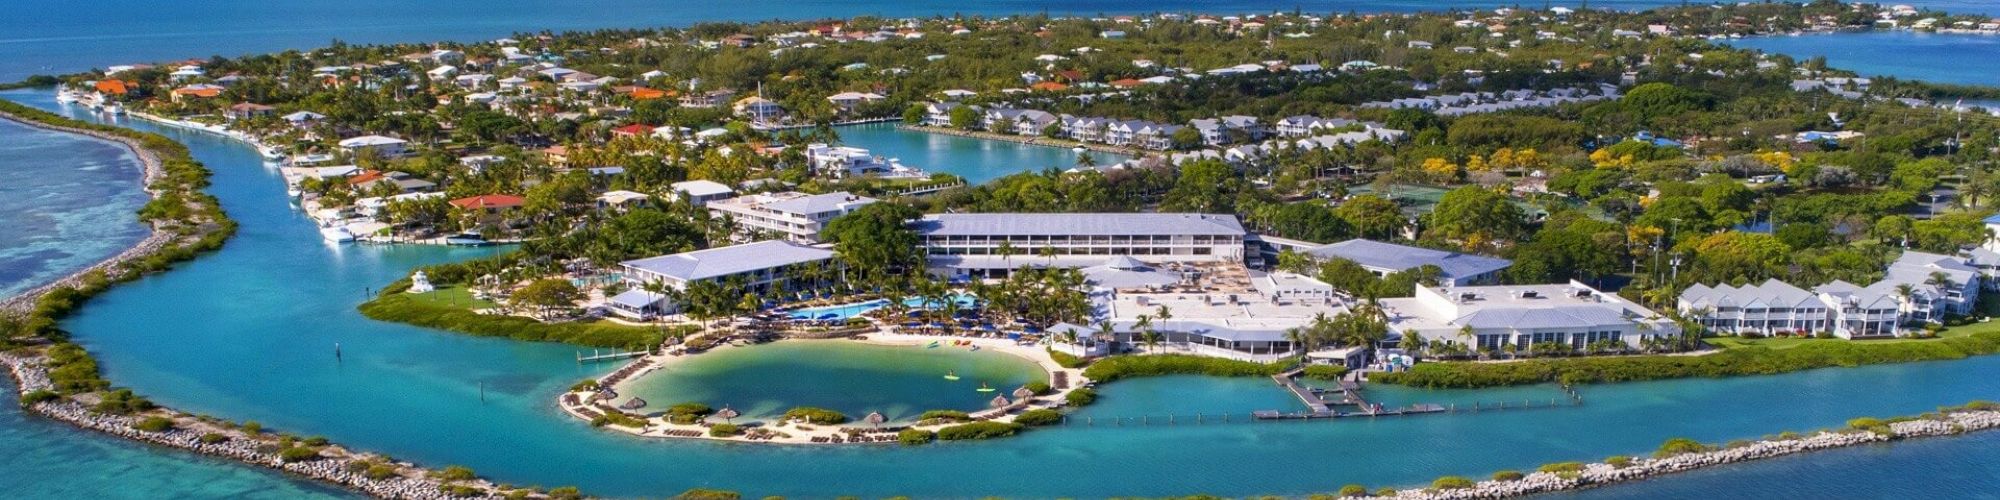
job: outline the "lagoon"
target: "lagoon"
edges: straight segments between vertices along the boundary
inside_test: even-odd
[[[717,409],[726,405],[752,420],[768,419],[800,405],[836,410],[857,421],[870,412],[880,412],[892,422],[910,421],[927,410],[980,411],[995,395],[1006,394],[1031,381],[1046,381],[1046,374],[1030,360],[992,351],[972,352],[963,347],[888,346],[849,341],[814,341],[806,340],[727,348],[682,359],[630,382],[621,396],[640,397],[652,404],[644,411],[657,411],[682,402],[701,402]],[[946,373],[956,374],[960,380],[945,380]],[[991,392],[977,392],[983,386],[995,389]]]
[[[879,123],[838,127],[837,132],[846,145],[867,149],[877,156],[899,159],[904,165],[920,168],[930,173],[945,173],[959,176],[974,186],[997,178],[1023,172],[1037,172],[1051,168],[1062,170],[1077,166],[1078,154],[1069,148],[1032,145],[899,129],[896,124]],[[1092,151],[1088,153],[1101,166],[1128,160],[1129,156]]]
[[[1541,463],[1647,452],[1671,436],[1714,442],[1837,425],[1854,416],[1910,414],[1978,398],[2000,399],[2000,357],[1803,372],[1776,376],[1648,382],[1583,387],[1586,404],[1577,408],[1369,420],[1187,425],[1195,416],[1297,408],[1297,402],[1262,378],[1168,377],[1107,384],[1099,402],[1075,414],[1070,427],[1043,429],[1005,440],[908,448],[767,446],[644,439],[597,430],[557,412],[551,399],[574,382],[609,370],[611,365],[577,365],[572,347],[471,337],[367,320],[352,310],[373,289],[423,264],[478,257],[491,249],[327,245],[286,201],[276,173],[264,168],[253,149],[211,136],[168,130],[216,172],[213,191],[243,228],[221,252],[105,293],[63,325],[99,358],[110,379],[168,405],[236,420],[255,419],[274,429],[309,434],[433,466],[463,464],[501,482],[581,486],[590,493],[618,496],[663,496],[692,487],[732,488],[753,496],[910,495],[922,497],[1300,494],[1333,490],[1346,483],[1413,485],[1447,474],[1482,476],[1499,469],[1529,469]],[[1543,399],[1555,396],[1553,387],[1444,392],[1377,386],[1370,393],[1385,404]],[[1,96],[56,110],[47,92],[7,92]],[[0,484],[31,482],[23,472],[0,469]],[[1176,474],[1197,459],[1203,473]],[[334,342],[342,343],[345,358],[331,356]]]

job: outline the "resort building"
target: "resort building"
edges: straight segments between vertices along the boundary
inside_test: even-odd
[[[655,314],[670,314],[678,311],[678,306],[661,294],[646,291],[644,287],[650,283],[685,292],[691,283],[705,281],[726,285],[741,285],[741,292],[763,294],[780,289],[796,267],[829,265],[834,254],[833,250],[785,241],[762,241],[753,243],[695,251],[621,262],[623,280],[630,285],[630,290],[608,299],[607,306],[617,314],[644,319]]]
[[[1424,340],[1460,344],[1475,351],[1507,352],[1509,348],[1524,352],[1537,343],[1558,342],[1580,351],[1600,341],[1616,341],[1634,349],[1643,346],[1646,339],[1671,338],[1681,334],[1675,323],[1642,306],[1575,281],[1564,284],[1455,287],[1416,287],[1414,297],[1380,300],[1389,318],[1390,334],[1407,336],[1412,331]]]
[[[1379,276],[1416,269],[1426,266],[1435,266],[1441,271],[1438,282],[1453,287],[1493,283],[1497,281],[1498,273],[1511,265],[1511,261],[1494,257],[1437,250],[1362,239],[1354,239],[1304,250],[1300,252],[1318,259],[1339,258],[1354,262]]]
[[[1021,266],[1082,268],[1102,264],[1112,257],[1127,256],[1144,263],[1216,262],[1242,263],[1245,253],[1245,230],[1233,215],[1182,213],[982,213],[974,214],[933,214],[916,221],[913,226],[921,238],[932,274],[953,278],[1000,276]]]
[[[878,200],[842,191],[815,195],[793,192],[756,194],[711,201],[705,204],[712,216],[727,216],[734,220],[740,231],[747,233],[766,232],[779,235],[788,240],[804,243],[818,243],[820,232],[827,222]]]
[[[1129,350],[1148,352],[1172,352],[1264,363],[1273,362],[1301,354],[1300,346],[1292,341],[1288,331],[1308,325],[1321,315],[1332,317],[1345,311],[1344,305],[1330,296],[1310,298],[1265,295],[1230,276],[1197,276],[1190,273],[1185,287],[1178,289],[1134,289],[1098,287],[1091,294],[1094,324],[1108,324],[1113,332],[1108,339],[1100,339],[1104,332],[1092,327],[1078,336],[1110,341]]]

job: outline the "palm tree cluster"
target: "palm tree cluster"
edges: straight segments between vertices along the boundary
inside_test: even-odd
[[[1286,333],[1287,339],[1303,350],[1309,351],[1328,346],[1374,346],[1387,336],[1387,321],[1380,307],[1372,303],[1364,303],[1330,317],[1324,313],[1317,314],[1308,324],[1290,329]]]

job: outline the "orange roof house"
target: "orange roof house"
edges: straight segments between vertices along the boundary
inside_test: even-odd
[[[126,82],[115,79],[98,80],[94,86],[96,91],[106,94],[113,95],[126,95],[130,90]]]
[[[1061,83],[1049,81],[1044,81],[1033,84],[1031,88],[1038,91],[1052,91],[1050,92],[1067,90],[1069,86]]]
[[[643,124],[631,124],[625,126],[617,127],[612,130],[612,134],[619,136],[634,137],[638,137],[652,134],[653,128]]]
[[[496,210],[517,208],[523,205],[525,201],[523,197],[503,194],[490,194],[449,200],[449,203],[455,207],[468,210]]]
[[[640,87],[635,87],[629,91],[629,95],[636,100],[650,100],[663,98],[667,96],[667,92],[662,90]]]

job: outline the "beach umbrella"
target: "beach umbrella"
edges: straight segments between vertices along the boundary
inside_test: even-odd
[[[997,395],[989,402],[989,406],[995,408],[1000,408],[1008,406],[1011,402],[1003,395]]]
[[[734,418],[739,416],[740,413],[727,406],[722,409],[714,414],[716,416],[724,418],[726,422],[730,422]]]
[[[1034,392],[1030,390],[1025,386],[1021,386],[1011,393],[1017,399],[1025,399],[1033,396]]]
[[[878,426],[886,421],[886,417],[878,412],[872,412],[864,417],[864,421],[865,421],[873,426]]]

